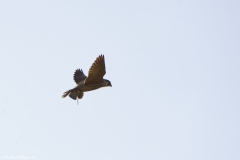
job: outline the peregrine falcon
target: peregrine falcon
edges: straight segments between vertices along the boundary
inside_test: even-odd
[[[110,81],[106,79],[102,79],[106,72],[105,69],[105,64],[104,55],[101,55],[96,58],[96,59],[89,70],[88,74],[88,78],[83,72],[82,69],[77,69],[74,74],[73,78],[77,85],[76,87],[67,91],[63,94],[62,98],[64,98],[69,95],[69,97],[73,99],[73,100],[80,99],[83,97],[83,92],[91,91],[94,90],[98,89],[102,87],[112,86]]]

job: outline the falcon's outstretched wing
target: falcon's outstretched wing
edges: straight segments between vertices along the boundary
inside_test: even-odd
[[[83,69],[79,70],[81,69],[77,69],[74,74],[74,80],[76,83],[77,84],[80,82],[84,81],[87,77],[85,75],[82,70]]]
[[[102,82],[103,78],[103,77],[105,74],[106,73],[105,68],[105,64],[104,55],[100,55],[94,62],[89,70],[87,79],[85,80],[84,84],[92,83],[94,82],[99,83],[97,82]]]

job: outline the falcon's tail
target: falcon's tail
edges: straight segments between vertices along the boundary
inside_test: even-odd
[[[73,89],[71,89],[65,92],[64,93],[62,96],[62,98],[64,98],[69,95],[69,97],[75,100],[77,99],[78,94],[77,90]]]
[[[62,96],[62,98],[64,98],[70,94],[73,90],[74,89],[71,89],[65,92],[64,93]]]

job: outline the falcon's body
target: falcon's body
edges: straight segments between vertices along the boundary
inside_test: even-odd
[[[88,77],[85,76],[82,70],[78,69],[75,71],[74,75],[74,79],[77,85],[75,88],[68,90],[70,91],[65,92],[63,96],[61,97],[65,98],[68,94],[72,99],[76,100],[77,98],[81,99],[83,96],[83,92],[85,92],[97,89],[103,87],[112,86],[110,81],[105,79],[103,79],[103,77],[105,74],[106,73],[105,68],[104,56],[102,55],[100,55],[94,62],[89,70]]]

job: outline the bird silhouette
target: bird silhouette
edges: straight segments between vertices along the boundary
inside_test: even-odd
[[[83,73],[82,69],[77,69],[74,74],[73,78],[77,85],[76,87],[65,92],[64,93],[62,96],[62,98],[64,98],[69,95],[69,97],[73,99],[74,100],[78,99],[82,99],[84,91],[85,92],[90,91],[98,89],[102,87],[112,86],[110,81],[106,79],[103,79],[103,77],[106,73],[105,66],[105,62],[104,55],[99,55],[101,56],[98,56],[90,68],[88,73],[88,77]]]

